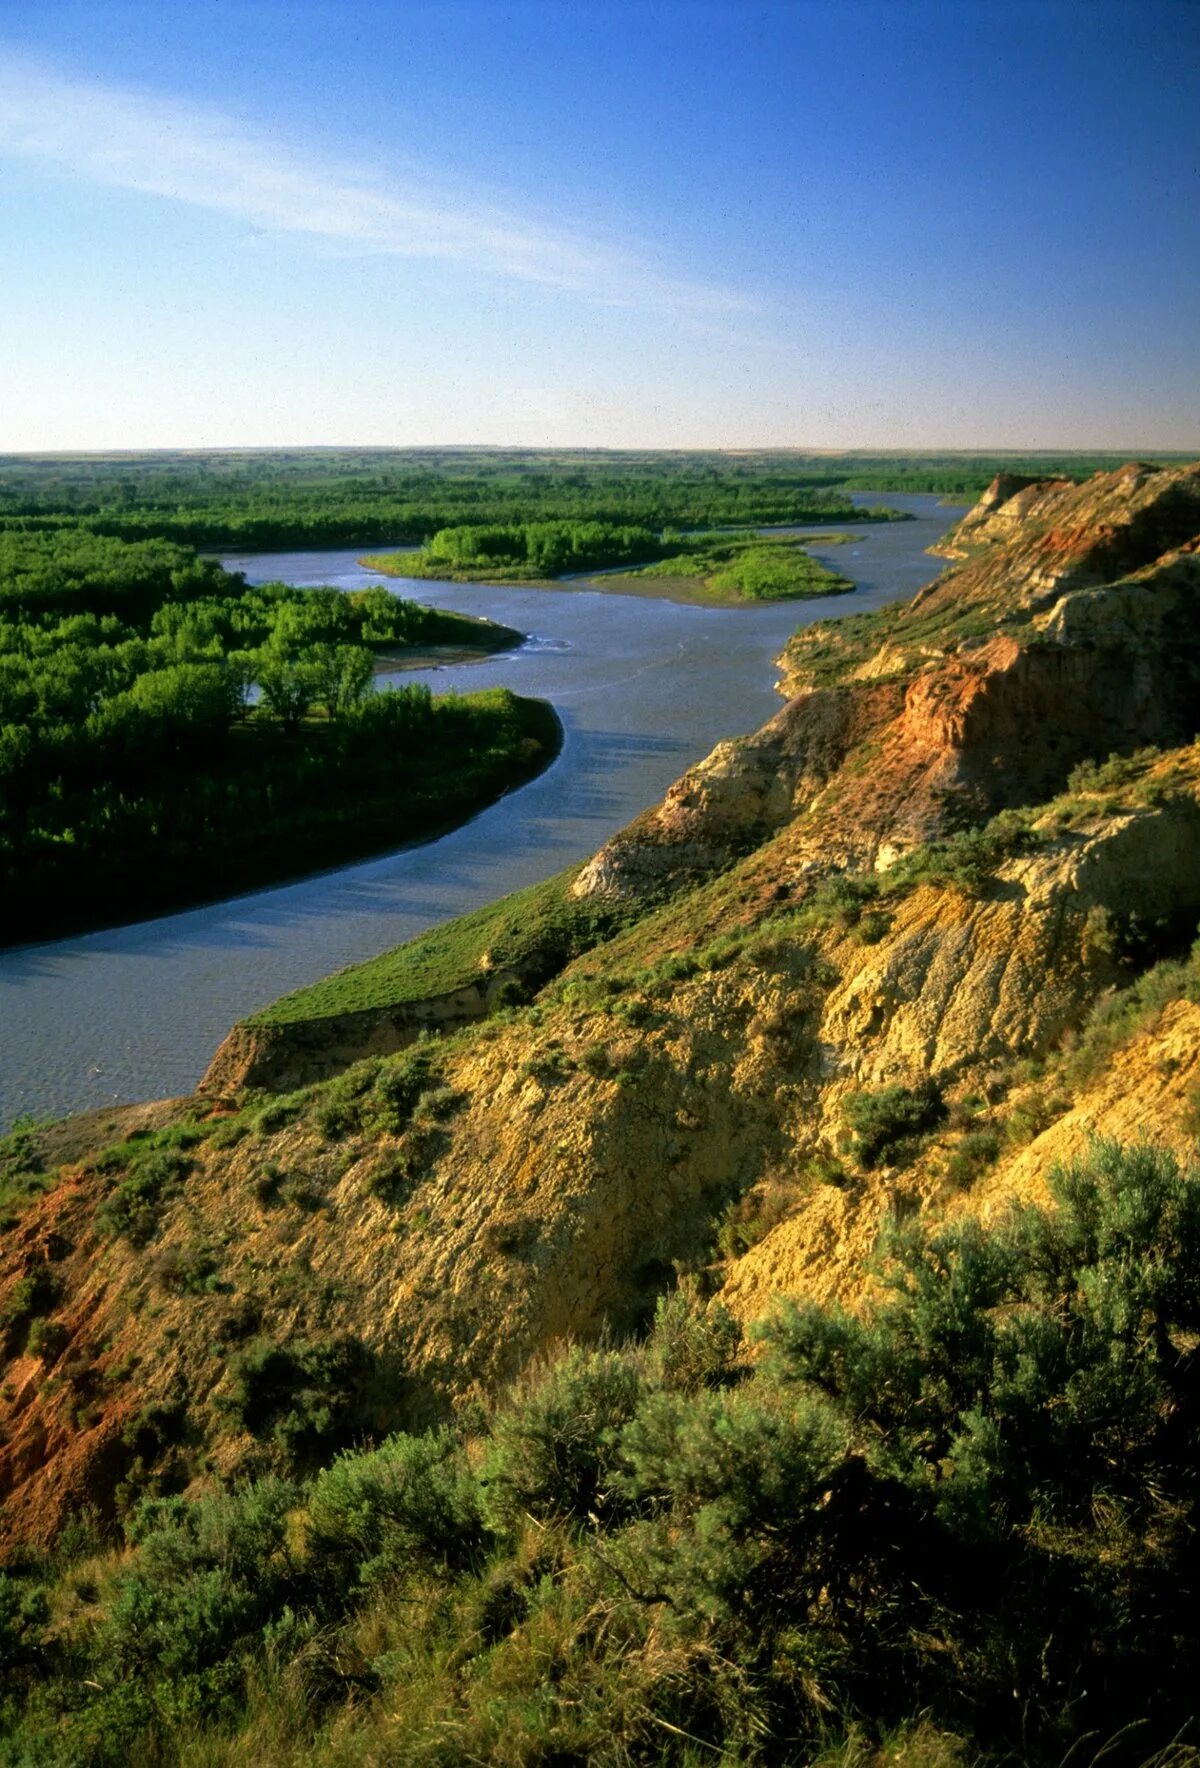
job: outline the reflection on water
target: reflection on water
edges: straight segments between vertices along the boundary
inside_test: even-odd
[[[918,520],[868,530],[852,544],[814,551],[858,584],[855,596],[733,610],[700,608],[583,590],[551,591],[393,580],[391,587],[413,599],[487,616],[535,636],[519,650],[479,663],[405,674],[440,691],[502,684],[553,701],[566,731],[562,755],[546,773],[438,841],[181,914],[0,954],[0,1124],[25,1111],[43,1115],[190,1091],[229,1025],[282,993],[393,946],[426,928],[584,859],[721,739],[755,729],[778,709],[773,661],[795,626],[911,594],[939,568],[923,551],[956,517],[933,497],[894,496],[888,502],[916,513]],[[227,559],[254,580],[358,587],[373,580],[349,551],[309,551]]]

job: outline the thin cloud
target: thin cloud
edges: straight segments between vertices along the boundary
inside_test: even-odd
[[[734,291],[661,273],[634,252],[438,191],[433,178],[404,182],[371,170],[320,164],[215,109],[169,96],[126,90],[62,74],[20,53],[0,49],[0,152],[39,162],[86,182],[126,189],[236,216],[259,230],[301,235],[354,251],[457,262],[490,274],[570,292],[598,304],[651,308],[710,318],[751,310],[756,304]]]

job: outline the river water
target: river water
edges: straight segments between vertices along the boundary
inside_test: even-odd
[[[586,858],[722,738],[749,733],[779,709],[773,661],[796,626],[910,595],[942,567],[924,551],[959,514],[931,496],[893,495],[885,499],[917,519],[868,529],[853,544],[813,551],[857,584],[854,596],[730,609],[709,609],[587,590],[549,591],[391,579],[388,587],[412,599],[489,617],[531,635],[522,649],[479,663],[404,674],[404,681],[427,680],[435,692],[500,684],[553,701],[565,728],[563,753],[546,773],[437,841],[204,907],[120,928],[0,953],[0,1126],[25,1113],[45,1116],[190,1091],[231,1023],[288,991]],[[253,580],[354,587],[378,580],[356,563],[355,551],[311,551],[228,558],[223,563]]]

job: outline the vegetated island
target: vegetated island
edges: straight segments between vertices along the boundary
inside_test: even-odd
[[[440,833],[544,768],[558,751],[562,733],[551,707],[499,690],[434,698],[424,684],[373,692],[372,674],[429,661],[440,649],[481,657],[520,642],[515,630],[402,600],[380,586],[354,592],[255,585],[168,541],[127,542],[68,530],[0,534],[0,942],[11,943],[112,924],[269,883]]]
[[[749,601],[796,599],[852,592],[854,582],[818,562],[806,549],[806,543],[838,544],[852,537],[841,534],[815,536],[761,535],[751,531],[684,533],[590,523],[538,522],[491,527],[466,525],[439,531],[416,553],[364,556],[362,565],[387,575],[470,582],[511,583],[529,587],[574,588],[661,598],[713,606],[737,606]]]

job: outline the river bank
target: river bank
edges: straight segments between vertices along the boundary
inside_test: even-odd
[[[427,680],[435,690],[497,685],[552,702],[564,728],[563,751],[547,771],[438,841],[201,908],[91,935],[17,948],[0,955],[0,1123],[24,1113],[45,1116],[192,1090],[230,1026],[280,996],[589,857],[720,740],[756,729],[778,708],[775,661],[795,626],[912,594],[943,567],[925,551],[955,520],[933,494],[893,498],[914,520],[873,526],[859,539],[831,550],[831,563],[857,583],[854,596],[719,609],[593,592],[502,589],[482,600],[476,585],[397,583],[404,596],[490,617],[531,635],[518,651],[471,665],[405,673],[404,680]],[[278,580],[356,588],[375,580],[357,564],[357,550],[230,556],[226,565],[259,581]]]

